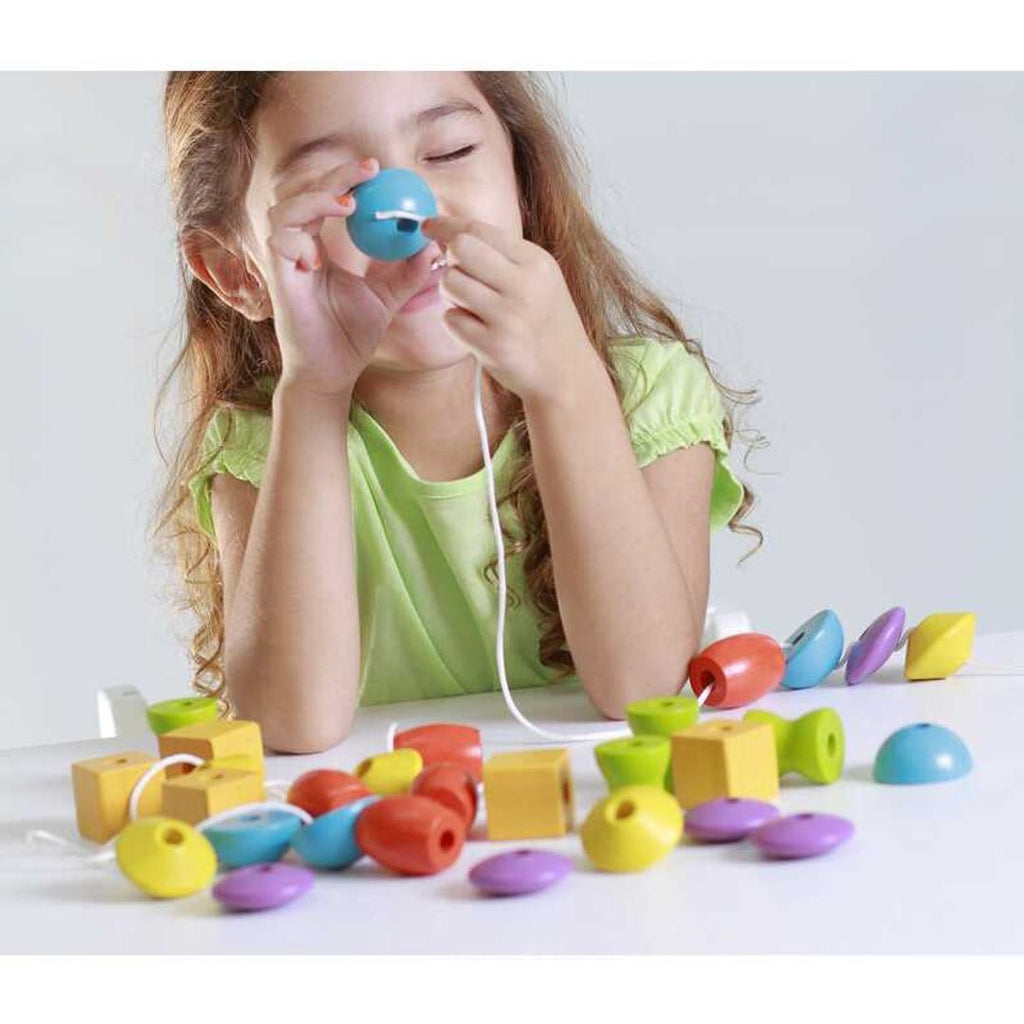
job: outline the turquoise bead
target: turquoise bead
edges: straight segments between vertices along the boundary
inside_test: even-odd
[[[303,822],[298,816],[288,812],[268,809],[240,815],[204,829],[203,832],[215,848],[220,865],[225,868],[236,868],[258,863],[277,861],[286,853]]]
[[[437,216],[436,200],[427,181],[411,169],[395,167],[380,170],[377,174],[358,185],[353,191],[357,207],[345,220],[352,242],[363,252],[375,259],[385,261],[399,261],[414,256],[430,243],[420,230],[418,220],[414,218],[394,218],[376,219],[376,212],[401,210],[427,217]]]
[[[784,648],[786,664],[785,674],[780,684],[782,688],[791,689],[809,688],[818,685],[837,667],[844,651],[844,636],[841,624],[832,609],[825,609],[806,621],[791,634],[785,642],[791,646]]]
[[[952,780],[968,774],[973,766],[969,750],[959,736],[947,728],[931,723],[918,723],[901,728],[887,738],[876,755],[873,772],[874,781],[885,784],[923,784]]]
[[[372,795],[342,806],[318,817],[298,831],[292,839],[292,847],[301,859],[311,866],[323,869],[343,869],[354,863],[363,855],[363,851],[356,842],[355,827],[361,811],[370,804],[380,799],[378,795]]]

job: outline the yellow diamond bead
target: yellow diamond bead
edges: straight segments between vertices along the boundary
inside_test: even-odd
[[[217,859],[214,847],[204,835],[185,822],[160,816],[137,819],[121,832],[116,843],[116,859],[123,873],[142,890],[155,897],[166,898],[188,896],[210,885],[216,875]]]
[[[683,813],[674,797],[659,787],[648,785],[633,785],[619,788],[592,808],[581,829],[582,842],[587,856],[601,871],[628,872],[645,870],[661,859],[678,844],[682,833]]]
[[[423,759],[418,750],[410,747],[376,755],[366,759],[357,766],[355,773],[364,785],[373,793],[383,796],[399,795],[409,793],[411,784],[423,769]]]
[[[972,613],[935,613],[922,620],[908,635],[904,671],[907,680],[944,679],[952,675],[965,663],[972,653],[975,632],[976,616]]]

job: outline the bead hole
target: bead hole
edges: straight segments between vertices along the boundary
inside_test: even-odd
[[[791,644],[796,645],[803,637],[805,633],[801,632],[792,639]]]
[[[406,233],[413,233],[419,226],[417,221],[405,218],[397,218],[397,227],[398,231]]]
[[[815,816],[811,813],[803,813],[796,816],[799,819],[810,819]]]
[[[360,763],[356,769],[356,776],[362,777],[369,771],[373,763],[374,758],[369,758]]]
[[[836,735],[832,733],[828,735],[827,744],[827,751],[830,756],[834,756],[836,752],[838,744]]]
[[[455,843],[455,837],[453,831],[447,830],[441,834],[439,842],[440,849],[445,852],[451,851]]]
[[[129,758],[121,757],[123,758],[118,758],[113,762],[116,764],[124,764],[128,763]]]
[[[635,811],[635,804],[628,800],[618,805],[615,811],[615,818],[618,820],[623,820],[632,816]]]
[[[184,841],[184,835],[178,828],[169,828],[164,832],[162,837],[164,842],[169,845],[181,845]]]

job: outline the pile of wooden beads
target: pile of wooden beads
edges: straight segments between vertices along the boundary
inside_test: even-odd
[[[285,802],[265,802],[262,741],[257,723],[218,720],[213,699],[191,698],[152,706],[149,720],[158,737],[161,761],[136,751],[74,764],[72,772],[79,832],[98,842],[114,841],[115,849],[92,859],[115,857],[124,875],[153,897],[179,897],[207,888],[220,868],[227,872],[213,887],[214,898],[233,910],[258,910],[284,905],[312,888],[316,871],[339,871],[366,855],[397,875],[432,875],[453,866],[477,815],[480,787],[487,805],[486,834],[491,840],[561,838],[574,829],[574,792],[567,748],[499,752],[484,760],[479,731],[469,725],[430,724],[395,734],[388,751],[363,760],[351,773],[328,768],[307,772],[289,785]],[[831,814],[780,815],[774,805],[780,776],[793,770],[824,786],[840,778],[845,754],[843,726],[835,711],[825,707],[793,721],[752,709],[740,720],[699,721],[699,700],[681,696],[635,702],[627,711],[632,737],[597,745],[595,755],[610,792],[591,809],[580,829],[583,851],[598,870],[618,872],[647,870],[677,846],[683,834],[697,842],[726,842],[749,838],[767,858],[813,857],[835,849],[853,835],[852,823]],[[954,733],[930,723],[916,723],[890,735],[877,754],[875,780],[899,784],[941,781],[965,774],[972,767],[968,750]],[[540,891],[567,877],[573,861],[553,851],[521,849],[486,858],[469,871],[469,881],[485,894],[508,896]],[[290,851],[300,863],[282,860]]]

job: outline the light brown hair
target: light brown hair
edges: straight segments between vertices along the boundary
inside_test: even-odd
[[[281,374],[281,359],[271,319],[255,323],[221,301],[205,283],[193,275],[182,250],[182,241],[198,229],[247,237],[242,203],[255,157],[254,120],[267,84],[278,72],[177,71],[168,74],[165,85],[164,116],[170,191],[177,231],[179,268],[184,300],[181,347],[158,392],[153,422],[176,376],[188,392],[181,403],[188,415],[172,459],[164,458],[169,478],[154,510],[152,535],[158,551],[176,565],[177,607],[193,612],[200,622],[190,644],[194,691],[219,697],[222,713],[230,713],[222,661],[224,634],[222,579],[217,547],[199,527],[187,482],[203,466],[202,441],[207,423],[218,406],[271,412],[271,396],[255,387],[258,377]],[[604,363],[622,404],[624,394],[608,349],[615,338],[640,336],[681,343],[700,359],[723,398],[725,439],[731,446],[734,430],[729,404],[754,404],[757,390],[732,391],[717,380],[699,342],[687,336],[668,306],[644,283],[598,226],[587,205],[587,167],[544,80],[534,72],[471,72],[467,73],[510,133],[525,238],[548,250],[557,260],[590,339]],[[506,559],[522,550],[524,575],[540,626],[539,659],[561,679],[576,672],[558,612],[551,552],[522,403],[512,426],[518,447],[507,490],[498,500],[512,503],[526,538],[520,542],[506,536]],[[758,549],[764,541],[760,530],[742,524],[755,498],[745,485],[742,503],[728,524],[731,531],[758,535]],[[487,567],[488,579],[496,581],[497,555]],[[509,589],[511,603],[521,599]]]

